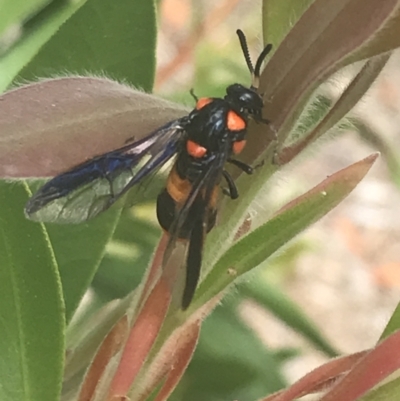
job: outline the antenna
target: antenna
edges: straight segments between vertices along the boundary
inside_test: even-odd
[[[254,73],[254,69],[250,56],[249,52],[246,38],[243,32],[239,28],[236,32],[239,38],[240,43],[242,50],[244,56],[249,70],[252,76]]]
[[[246,38],[243,32],[239,28],[236,32],[239,38],[240,43],[242,50],[244,56],[249,70],[252,76],[252,82],[251,89],[258,89],[262,63],[263,63],[266,57],[272,49],[272,44],[267,44],[263,50],[260,54],[256,62],[255,69],[253,66],[250,56],[247,43]]]

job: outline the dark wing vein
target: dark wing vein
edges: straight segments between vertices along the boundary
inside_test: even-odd
[[[185,310],[190,304],[192,300],[199,280],[202,261],[202,252],[206,233],[207,209],[207,205],[205,200],[198,196],[195,202],[193,203],[192,208],[195,208],[196,213],[196,217],[193,225],[193,229],[190,235],[186,260],[186,269],[185,285],[182,300],[182,309]]]
[[[178,233],[188,217],[194,220],[192,226],[193,228],[189,238],[185,269],[186,271],[186,278],[184,291],[182,301],[182,308],[186,309],[190,304],[195,292],[199,278],[202,260],[202,253],[207,227],[210,209],[209,207],[215,186],[219,184],[222,174],[223,168],[227,158],[227,148],[212,159],[209,165],[199,177],[193,185],[192,190],[179,212],[169,231],[169,240],[164,254],[163,265],[166,265],[171,255],[178,237]]]
[[[70,223],[79,223],[92,218],[108,208],[114,203],[132,187],[137,184],[146,176],[155,171],[175,155],[183,136],[184,130],[183,118],[167,124],[141,140],[87,161],[53,178],[38,190],[27,203],[25,210],[27,217],[33,220],[45,222]]]
[[[169,234],[169,238],[163,258],[163,264],[165,265],[170,257],[176,243],[180,229],[184,224],[189,214],[192,205],[196,198],[199,194],[202,188],[204,188],[205,183],[211,175],[212,171],[211,169],[207,169],[198,178],[194,184],[190,193],[184,204],[183,204],[170,228],[168,234]]]

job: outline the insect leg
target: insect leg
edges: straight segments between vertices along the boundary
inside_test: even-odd
[[[231,158],[226,161],[234,165],[239,168],[244,172],[249,175],[253,173],[254,171],[253,167],[245,163],[235,159],[231,159]]]
[[[191,91],[189,91],[191,96],[193,97],[196,103],[197,103],[199,99],[195,94],[193,89],[193,88],[189,90]]]
[[[239,194],[238,195],[238,190],[230,174],[225,170],[223,170],[222,174],[226,181],[228,186],[228,188],[224,190],[224,193],[229,196],[233,200],[238,198]]]

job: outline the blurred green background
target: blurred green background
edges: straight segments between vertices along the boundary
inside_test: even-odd
[[[290,243],[268,266],[268,272],[261,267],[246,280],[237,285],[204,324],[199,345],[183,381],[173,395],[173,399],[210,400],[231,399],[252,400],[277,390],[339,351],[353,352],[371,346],[377,339],[398,299],[400,252],[393,244],[400,236],[397,212],[399,196],[397,189],[388,178],[386,167],[381,163],[349,200],[297,240]],[[99,74],[129,83],[191,107],[193,100],[188,91],[192,88],[198,96],[223,96],[226,86],[233,82],[249,83],[249,75],[234,31],[240,27],[247,35],[251,51],[256,56],[262,47],[261,7],[250,0],[197,1],[181,0],[158,1],[154,9],[149,0],[113,1],[99,0],[76,1],[4,0],[0,5],[0,89],[44,77],[71,74]],[[93,272],[97,271],[80,311],[82,317],[73,321],[68,342],[71,347],[80,323],[111,300],[125,296],[139,283],[160,234],[152,203],[144,203],[124,212],[113,234],[112,228],[118,216],[112,215],[81,229],[74,227],[49,227],[58,260],[69,322]],[[260,198],[255,200],[250,212],[253,216],[273,210],[311,187],[333,172],[372,151],[353,132],[327,144],[319,144],[318,152],[284,169]],[[388,74],[378,83],[361,113],[369,115],[379,110],[377,120],[394,126],[399,122],[400,90],[392,85],[400,78],[399,68],[393,62]],[[83,255],[82,266],[70,260],[71,249],[80,247],[89,253],[96,248],[91,265]],[[344,72],[327,89],[334,91],[346,77]],[[106,255],[101,259],[101,251],[106,243]]]

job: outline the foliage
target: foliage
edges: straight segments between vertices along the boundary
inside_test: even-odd
[[[160,270],[165,238],[151,220],[146,202],[129,211],[121,203],[91,222],[77,226],[42,225],[25,220],[23,206],[40,181],[89,157],[105,152],[185,114],[186,108],[131,88],[128,84],[150,92],[154,78],[156,26],[154,5],[147,0],[120,0],[118,4],[105,0],[83,0],[69,3],[53,2],[21,28],[21,36],[0,58],[1,89],[30,79],[49,78],[8,91],[0,99],[0,175],[5,179],[0,182],[0,331],[1,335],[0,400],[52,401],[61,399],[82,401],[168,399],[255,399],[280,390],[264,400],[292,400],[305,394],[325,389],[321,400],[390,400],[399,395],[397,378],[371,391],[399,367],[398,311],[394,314],[381,343],[371,350],[334,359],[304,377],[285,391],[278,355],[265,347],[237,316],[240,296],[250,297],[268,308],[330,357],[337,354],[306,316],[283,295],[261,281],[255,284],[240,283],[241,276],[259,266],[307,227],[325,215],[352,191],[374,163],[377,153],[344,168],[281,208],[251,232],[247,214],[249,205],[274,172],[287,163],[340,122],[366,92],[400,42],[399,1],[382,0],[378,9],[374,0],[309,0],[293,7],[291,1],[264,0],[261,14],[265,42],[272,41],[275,49],[262,74],[260,90],[265,100],[265,114],[272,123],[266,128],[252,124],[243,160],[262,164],[252,178],[237,176],[240,200],[223,204],[220,223],[208,236],[202,279],[191,306],[183,313],[177,300],[182,291],[180,273],[173,264]],[[359,60],[363,66],[338,99],[325,99],[317,92],[321,84],[336,71]],[[30,14],[40,2],[17,3],[7,16],[18,20]],[[233,284],[239,282],[236,292],[205,320]],[[386,142],[380,141],[384,153],[396,170],[396,157]],[[0,19],[0,29],[4,31],[11,22]],[[158,245],[149,265],[157,239]],[[29,178],[29,186],[21,178]]]

